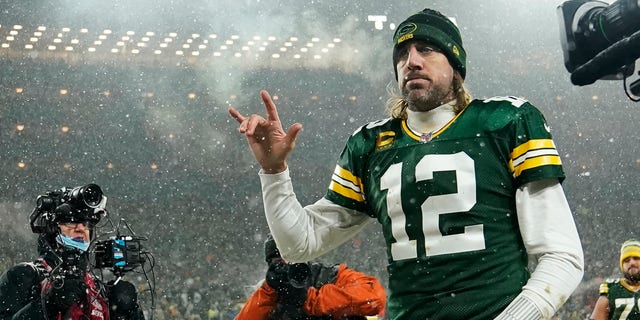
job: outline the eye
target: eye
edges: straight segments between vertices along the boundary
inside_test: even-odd
[[[400,61],[404,61],[407,59],[408,55],[408,46],[405,45],[398,48],[398,50],[396,54],[397,56],[397,60]]]
[[[429,54],[433,52],[440,52],[440,50],[434,46],[430,45],[419,45],[421,46],[416,46],[416,48],[420,53],[425,54]]]

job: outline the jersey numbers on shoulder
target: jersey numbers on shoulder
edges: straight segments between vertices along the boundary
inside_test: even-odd
[[[463,232],[458,234],[444,235],[440,232],[439,221],[439,216],[443,214],[465,214],[476,204],[476,183],[474,161],[464,151],[454,154],[440,154],[426,155],[416,164],[415,173],[416,181],[434,180],[434,172],[445,171],[455,171],[457,187],[457,193],[434,195],[427,198],[420,206],[422,218],[422,236],[424,240],[424,253],[428,256],[457,253],[485,249],[485,242],[482,224],[470,225],[465,227]],[[386,200],[388,215],[391,222],[391,231],[396,242],[391,244],[391,256],[394,261],[414,258],[418,257],[418,243],[416,238],[411,238],[407,232],[407,219],[402,207],[402,169],[403,163],[398,163],[389,167],[386,172],[382,175],[380,184],[382,191],[387,190]]]
[[[518,108],[528,101],[517,97],[511,96],[496,96],[482,101],[486,103],[492,101],[505,101],[511,103],[514,107]]]
[[[372,122],[360,127],[353,132],[352,135],[353,136],[360,132],[363,128],[370,129],[380,126],[392,120],[392,118],[388,118],[380,120]]]

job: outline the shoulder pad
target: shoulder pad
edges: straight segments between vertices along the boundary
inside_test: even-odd
[[[521,107],[524,104],[528,102],[528,101],[522,98],[517,97],[513,96],[497,96],[486,99],[485,99],[481,102],[485,103],[489,103],[493,101],[498,102],[506,102],[517,108]]]

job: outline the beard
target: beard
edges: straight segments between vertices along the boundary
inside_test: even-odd
[[[446,86],[434,84],[431,88],[426,89],[425,93],[421,95],[417,95],[413,89],[422,89],[423,87],[419,85],[415,85],[403,86],[402,93],[403,98],[406,102],[409,110],[425,112],[434,109],[448,102],[453,99],[452,90],[453,92],[453,81]]]
[[[640,282],[640,272],[631,273],[629,272],[623,272],[624,277],[631,282],[634,283]]]

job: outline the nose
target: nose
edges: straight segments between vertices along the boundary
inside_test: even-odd
[[[405,67],[409,69],[410,70],[418,70],[422,69],[422,57],[416,48],[415,45],[411,44],[408,48],[407,55],[407,59],[405,65]]]
[[[89,228],[89,222],[87,221],[83,222],[81,222],[76,224],[75,230],[83,232]]]

